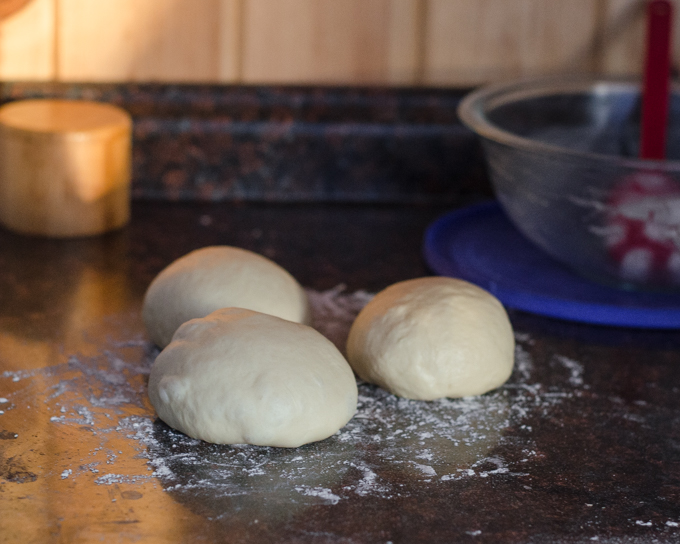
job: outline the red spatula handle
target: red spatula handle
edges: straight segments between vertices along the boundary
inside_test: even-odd
[[[644,159],[665,159],[669,102],[671,33],[673,14],[673,7],[670,0],[649,0],[647,7],[647,46],[643,86],[642,119],[640,149],[640,157]]]

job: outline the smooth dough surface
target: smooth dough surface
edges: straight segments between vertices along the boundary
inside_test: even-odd
[[[332,343],[311,327],[257,312],[236,308],[226,308],[187,322],[178,329],[171,342],[158,356],[152,367],[149,383],[149,397],[160,418],[172,427],[192,437],[214,443],[293,447],[327,438],[344,426],[353,416],[356,410],[358,393],[354,375],[347,361]]]
[[[296,280],[283,268],[265,257],[250,251],[230,246],[210,246],[193,251],[171,263],[152,281],[145,295],[142,312],[143,321],[152,340],[161,348],[166,346],[179,326],[190,319],[203,317],[218,309],[228,307],[238,307],[257,311],[299,323],[309,323],[310,311],[306,293]]]
[[[399,396],[423,400],[431,400],[443,397],[462,397],[482,394],[500,386],[510,377],[514,362],[514,334],[506,312],[501,303],[490,293],[470,283],[457,279],[441,277],[427,277],[397,283],[378,293],[358,315],[350,330],[347,346],[348,359],[355,372],[364,380],[378,385]]]

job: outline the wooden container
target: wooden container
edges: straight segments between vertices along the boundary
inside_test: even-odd
[[[72,237],[94,235],[122,227],[129,221],[129,201],[131,170],[131,117],[124,110],[108,104],[84,101],[41,99],[12,102],[0,107],[0,223],[10,229],[21,233],[54,237]]]

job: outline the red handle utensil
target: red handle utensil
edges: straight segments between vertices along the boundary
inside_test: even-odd
[[[667,202],[680,196],[680,187],[676,181],[661,169],[641,167],[620,181],[610,196],[609,226],[614,234],[608,242],[609,252],[618,266],[621,279],[637,282],[655,282],[675,285],[680,284],[680,256],[667,221]],[[640,159],[665,160],[669,119],[671,56],[671,34],[673,15],[673,6],[670,0],[650,0],[647,5],[647,37],[642,95],[642,112],[639,155]]]
[[[647,6],[647,45],[644,70],[640,146],[640,158],[663,160],[666,156],[666,145],[668,118],[670,83],[671,51],[671,31],[673,15],[673,6],[671,0],[650,0]]]

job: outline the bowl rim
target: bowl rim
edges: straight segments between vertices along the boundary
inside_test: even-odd
[[[641,86],[640,80],[632,77],[622,76],[598,76],[578,74],[530,77],[484,85],[471,92],[462,99],[456,111],[462,123],[482,138],[498,143],[528,151],[539,151],[567,156],[577,159],[587,159],[614,163],[619,166],[680,172],[680,160],[654,160],[620,156],[576,150],[530,139],[505,130],[492,123],[486,115],[488,111],[521,98],[539,97],[558,92],[565,92],[575,93],[589,91],[595,93],[604,93],[606,89],[629,89],[633,87],[639,90]],[[672,92],[680,94],[680,85],[676,82],[671,82]]]

